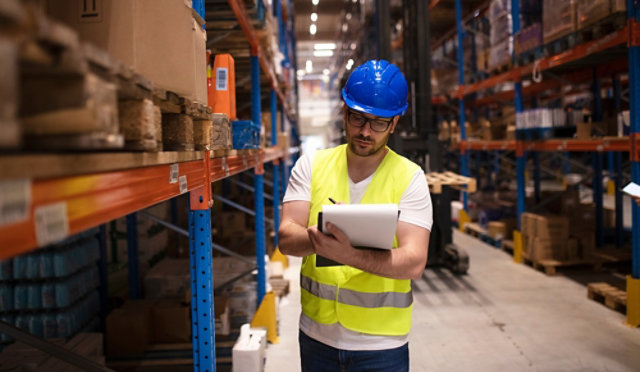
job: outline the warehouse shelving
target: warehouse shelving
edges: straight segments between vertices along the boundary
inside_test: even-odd
[[[602,187],[603,153],[609,154],[610,174],[614,176],[616,193],[616,246],[622,246],[622,198],[620,190],[622,186],[622,153],[628,153],[631,161],[631,181],[640,182],[640,161],[638,135],[640,131],[640,45],[640,6],[632,0],[626,1],[628,22],[625,27],[602,37],[575,46],[558,54],[541,58],[532,63],[512,67],[491,77],[470,82],[465,77],[464,55],[462,46],[467,29],[464,10],[462,0],[455,0],[456,32],[458,49],[458,88],[448,95],[458,102],[458,122],[460,126],[460,165],[462,175],[469,176],[470,151],[514,151],[516,156],[517,194],[517,214],[519,227],[521,214],[525,211],[525,173],[527,153],[531,153],[534,161],[534,186],[537,197],[540,191],[540,173],[538,152],[588,152],[592,153],[594,176],[594,201],[596,205],[596,240],[598,248],[603,245],[603,212]],[[516,114],[523,111],[523,100],[525,96],[533,96],[550,89],[560,88],[565,83],[574,83],[593,80],[593,85],[596,117],[601,113],[600,78],[628,72],[629,102],[631,115],[630,136],[586,140],[564,139],[528,140],[519,137],[515,140],[501,141],[468,140],[465,131],[465,108],[509,101],[514,102]],[[628,306],[628,322],[635,326],[640,325],[640,300],[638,296],[640,288],[640,209],[633,202],[632,241],[632,274],[627,280]],[[523,87],[522,78],[544,72],[551,72],[561,76]],[[511,7],[513,36],[520,30],[520,4],[518,0],[511,0]],[[473,95],[505,83],[514,83],[513,89],[478,97]],[[614,98],[620,103],[621,85],[619,79],[613,82]],[[451,101],[443,97],[434,97],[434,104],[444,104]],[[443,6],[444,1],[432,0],[430,4],[431,8]],[[467,195],[463,194],[463,208],[468,209]]]
[[[215,371],[215,362],[211,219],[212,196],[211,183],[254,169],[253,184],[255,217],[258,305],[266,293],[264,193],[264,164],[273,163],[273,182],[274,228],[277,246],[278,210],[283,184],[289,176],[285,161],[298,153],[293,149],[286,151],[277,146],[277,132],[285,130],[285,117],[292,121],[295,130],[297,111],[287,96],[296,92],[286,83],[280,84],[271,63],[262,51],[242,0],[227,0],[251,48],[251,108],[253,121],[261,122],[260,68],[270,81],[271,141],[270,147],[252,150],[241,150],[225,153],[218,151],[143,153],[16,155],[0,156],[2,171],[0,182],[13,190],[22,189],[15,201],[25,208],[24,219],[0,227],[0,260],[29,252],[35,248],[127,215],[129,243],[129,259],[130,297],[138,298],[136,212],[183,194],[189,194],[189,225],[192,296],[193,363],[195,371]],[[290,11],[286,15],[289,19],[283,22],[281,4],[277,1],[276,10],[281,37],[280,47],[285,49],[287,61],[296,59],[288,57],[295,51],[290,22],[293,18],[292,3],[288,2]],[[193,9],[204,19],[205,0],[193,0]],[[282,128],[277,128],[277,114],[282,115]],[[101,238],[106,239],[105,228],[101,227]],[[175,221],[163,224],[175,229]],[[102,256],[106,256],[103,243],[101,248]],[[106,272],[100,272],[104,284]]]

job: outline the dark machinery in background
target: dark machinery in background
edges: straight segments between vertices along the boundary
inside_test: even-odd
[[[408,112],[404,116],[398,132],[402,135],[394,135],[389,145],[397,152],[416,162],[429,172],[443,172],[443,149],[438,139],[438,128],[432,108],[431,81],[431,60],[429,12],[429,2],[418,0],[402,0],[402,8],[403,70],[409,86],[411,100]],[[451,200],[458,195],[457,191],[447,186],[442,186],[439,193],[431,192],[433,210],[433,225],[430,237],[428,262],[426,267],[444,266],[457,274],[465,274],[469,266],[469,258],[467,253],[452,242]],[[385,0],[376,0],[376,12],[377,58],[392,60],[390,44],[390,19],[389,2]]]

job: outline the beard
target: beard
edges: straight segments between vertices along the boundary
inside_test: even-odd
[[[380,151],[384,149],[391,133],[387,133],[385,137],[377,143],[370,137],[366,137],[361,135],[349,136],[348,140],[348,144],[351,151],[356,155],[364,157],[371,156],[376,154]],[[355,140],[366,142],[369,146],[365,148],[361,147]]]

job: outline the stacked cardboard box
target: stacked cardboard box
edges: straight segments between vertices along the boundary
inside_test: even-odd
[[[565,260],[569,259],[568,254],[569,228],[569,219],[565,217],[552,215],[540,215],[532,213],[523,213],[521,217],[521,226],[523,237],[523,246],[526,257],[535,262],[546,259]]]
[[[489,9],[488,18],[491,25],[490,38],[490,53],[488,61],[488,66],[490,70],[496,69],[510,63],[513,49],[511,3],[512,2],[504,0],[492,0]]]
[[[543,41],[545,45],[555,40],[563,37],[577,30],[576,7],[576,0],[544,0],[543,5]]]

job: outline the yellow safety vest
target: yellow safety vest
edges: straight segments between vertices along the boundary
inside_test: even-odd
[[[308,317],[321,324],[332,324],[338,322],[347,329],[368,334],[396,336],[408,334],[411,326],[412,302],[411,281],[385,278],[345,265],[321,267],[316,267],[316,254],[303,258],[300,278],[302,311]],[[349,190],[346,145],[342,145],[335,148],[316,152],[312,167],[311,198],[310,213],[308,226],[316,225],[318,213],[329,198],[349,203]],[[378,167],[361,201],[364,204],[399,203],[419,166],[389,149],[388,153]],[[397,248],[397,238],[392,247]]]

